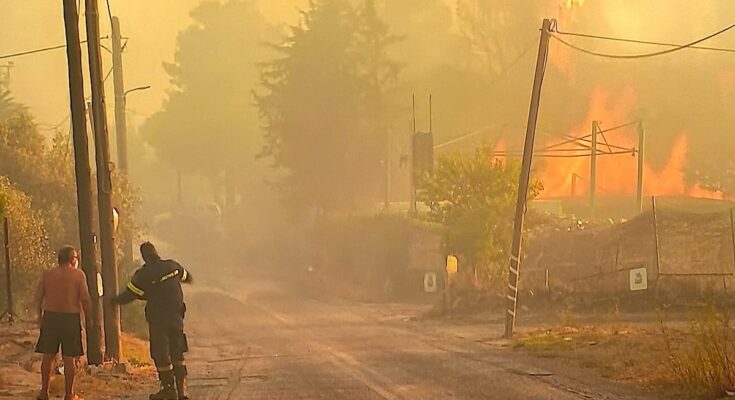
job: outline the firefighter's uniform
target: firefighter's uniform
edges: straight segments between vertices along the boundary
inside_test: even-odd
[[[184,320],[186,309],[183,299],[182,282],[188,283],[191,279],[190,273],[174,260],[158,260],[154,262],[148,262],[136,271],[126,288],[114,301],[119,304],[125,304],[137,299],[146,301],[145,314],[149,327],[150,353],[158,371],[162,386],[161,391],[149,397],[153,400],[178,400],[188,399],[186,384],[187,372],[184,355],[188,350],[187,340],[184,331]]]

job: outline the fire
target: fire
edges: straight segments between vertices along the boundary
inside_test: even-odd
[[[585,0],[564,0],[562,4],[562,6],[568,9],[572,9],[575,5],[581,7],[585,4]]]
[[[643,191],[645,196],[678,195],[689,195],[700,197],[719,198],[718,194],[709,192],[696,185],[692,187],[687,186],[684,173],[687,154],[687,133],[680,132],[672,147],[668,160],[663,168],[657,169],[644,162],[644,180]],[[574,195],[579,196],[589,194],[590,158],[586,156],[574,158],[546,158],[537,172],[545,187],[542,198],[563,197]],[[598,87],[593,92],[587,117],[570,135],[578,138],[591,134],[592,120],[600,120],[602,129],[629,122],[633,119],[630,115],[636,103],[636,97],[632,87],[625,88],[618,96],[612,96],[610,92]],[[637,188],[638,167],[637,154],[630,153],[618,155],[598,155],[596,174],[598,196],[615,195],[635,195]],[[636,125],[624,129],[608,132],[606,136],[609,143],[629,149],[638,149],[638,139]],[[598,138],[598,149],[608,151],[605,141],[600,134]],[[571,149],[575,148],[575,144],[567,144],[555,148]],[[561,144],[561,140],[556,140],[545,145]],[[583,149],[579,155],[588,151]]]

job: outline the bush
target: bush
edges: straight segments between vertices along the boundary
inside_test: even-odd
[[[8,218],[9,224],[9,237],[12,289],[14,297],[15,313],[21,315],[31,315],[32,298],[36,284],[41,272],[45,269],[53,265],[52,253],[49,248],[47,234],[40,213],[32,208],[30,198],[11,184],[7,178],[0,176],[0,199],[2,199],[3,209],[2,214]],[[6,289],[5,273],[0,275],[0,290],[2,294],[0,301],[0,308],[6,309]],[[4,253],[1,259],[4,265]]]
[[[421,217],[431,222],[446,226],[445,242],[449,253],[459,255],[463,261],[462,265],[469,266],[461,272],[477,277],[480,285],[490,289],[503,290],[502,279],[507,271],[507,261],[509,257],[514,210],[520,166],[517,162],[494,159],[493,148],[489,146],[484,146],[477,149],[473,157],[458,153],[442,156],[438,161],[433,175],[423,177],[420,183],[421,192],[419,197],[429,208],[429,212]],[[533,181],[529,190],[529,198],[535,197],[543,188],[539,181]]]

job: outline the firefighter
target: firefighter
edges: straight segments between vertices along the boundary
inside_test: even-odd
[[[127,304],[137,299],[146,301],[145,314],[149,327],[150,352],[157,369],[161,386],[160,391],[149,396],[150,400],[181,400],[188,399],[187,386],[187,371],[183,354],[189,350],[184,330],[184,320],[186,308],[183,298],[181,283],[190,283],[192,278],[188,271],[174,260],[162,260],[153,244],[145,242],[139,247],[145,264],[136,271],[124,291],[112,300],[113,304]]]

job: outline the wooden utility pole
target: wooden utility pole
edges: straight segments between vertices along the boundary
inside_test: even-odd
[[[637,193],[637,203],[639,212],[642,212],[643,206],[643,192],[644,174],[645,152],[645,129],[642,120],[638,124],[638,134],[639,138],[638,155],[638,160]]]
[[[98,0],[86,0],[86,21],[90,75],[92,91],[92,109],[97,171],[98,205],[100,232],[100,244],[102,264],[103,288],[106,297],[115,297],[118,291],[118,274],[114,241],[112,201],[112,184],[109,142],[104,94],[104,86],[102,69],[99,27]],[[105,357],[117,361],[121,361],[121,344],[120,311],[119,306],[104,301]]]
[[[115,124],[117,155],[117,164],[119,169],[127,176],[129,171],[128,166],[128,148],[126,114],[126,99],[123,75],[122,46],[122,38],[119,17],[112,17],[112,46],[113,76],[115,99]],[[121,265],[131,265],[133,261],[133,235],[130,229],[127,228],[122,231],[122,249],[123,257]],[[120,209],[123,214],[130,211],[129,210]]]
[[[99,365],[103,360],[100,341],[102,333],[101,318],[102,317],[97,282],[98,270],[93,229],[93,217],[91,172],[85,110],[82,64],[82,56],[78,24],[79,18],[77,11],[77,5],[75,0],[63,0],[69,82],[71,114],[73,137],[78,216],[81,253],[81,265],[86,275],[91,301],[91,315],[86,315],[86,328],[87,358],[88,364]]]
[[[525,140],[521,170],[519,181],[514,223],[514,228],[510,258],[509,278],[507,298],[508,302],[505,323],[505,338],[512,338],[515,324],[517,304],[520,267],[522,234],[524,218],[526,211],[535,136],[540,103],[541,90],[548,57],[548,47],[552,20],[544,19],[542,25],[536,67]]]
[[[599,121],[592,121],[591,143],[590,166],[589,191],[589,195],[590,209],[593,214],[594,210],[596,201],[596,180],[597,158],[597,150],[599,126]]]

